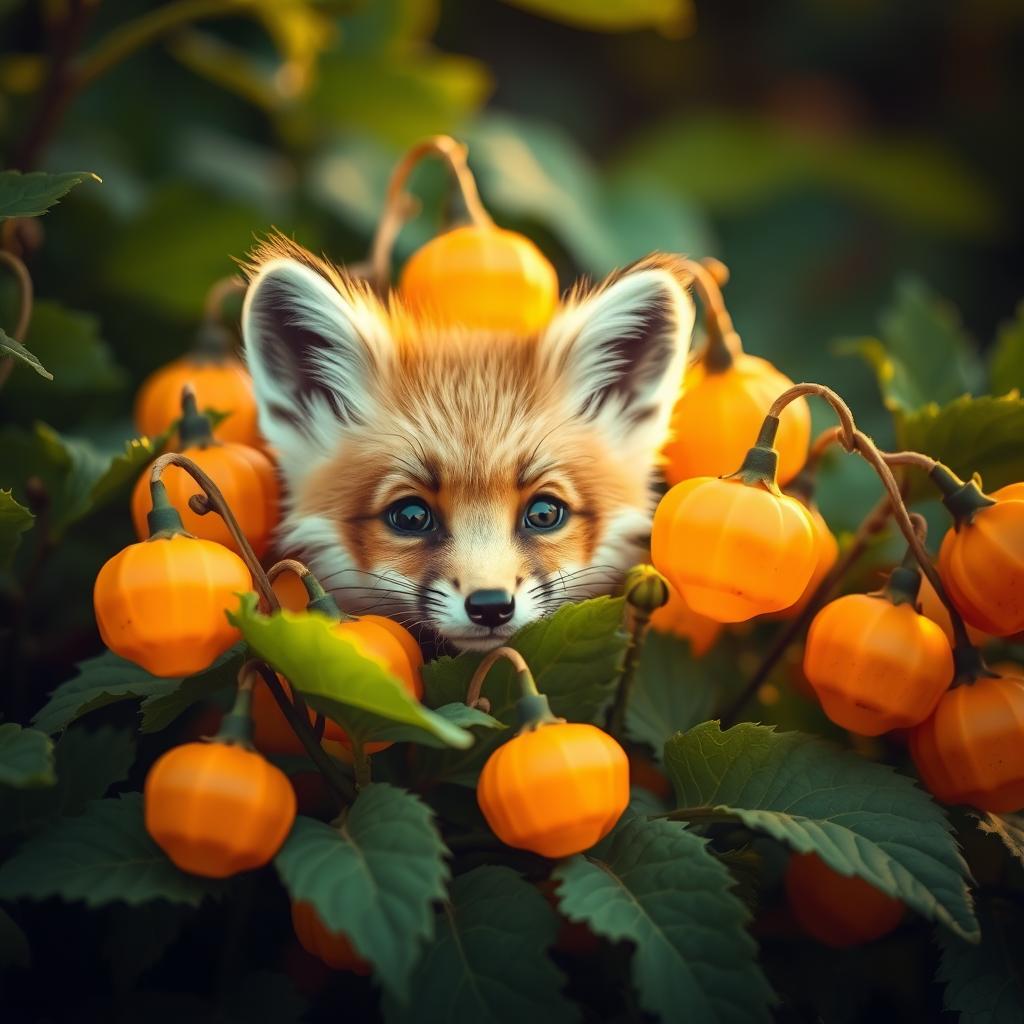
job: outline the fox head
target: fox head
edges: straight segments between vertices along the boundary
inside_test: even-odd
[[[279,236],[257,249],[248,268],[251,279],[243,315],[244,344],[256,391],[262,432],[277,452],[288,492],[279,548],[305,560],[346,611],[389,615],[411,628],[423,628],[463,650],[497,647],[523,625],[550,613],[563,603],[611,591],[629,566],[646,558],[658,455],[682,375],[694,319],[687,275],[672,256],[652,255],[592,288],[578,288],[566,298],[547,327],[533,336],[513,336],[432,325],[409,315],[395,295],[383,302],[368,286]]]

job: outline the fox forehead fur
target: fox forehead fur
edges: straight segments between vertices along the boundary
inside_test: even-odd
[[[566,297],[545,330],[527,337],[433,325],[409,314],[395,295],[383,301],[365,284],[278,235],[258,248],[245,268],[251,280],[243,316],[244,343],[259,405],[261,430],[278,455],[286,486],[286,507],[278,543],[282,553],[304,559],[348,612],[385,614],[467,650],[497,647],[518,629],[564,603],[612,591],[626,568],[646,558],[658,457],[685,365],[694,318],[688,275],[671,255],[651,255],[592,288],[578,287]],[[389,519],[388,510],[407,498],[429,511],[432,527],[420,533],[400,532]],[[565,507],[562,522],[553,530],[530,530],[523,517],[537,496]],[[471,616],[473,594],[503,595],[500,617]]]

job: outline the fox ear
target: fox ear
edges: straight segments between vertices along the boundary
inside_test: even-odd
[[[587,296],[567,302],[553,320],[541,340],[542,350],[558,377],[568,383],[571,399],[582,414],[593,418],[608,415],[618,418],[626,429],[649,424],[663,428],[680,385],[695,317],[694,304],[685,286],[690,277],[668,256],[652,256],[617,274]]]
[[[267,440],[287,457],[290,450],[309,455],[311,446],[328,452],[343,426],[366,420],[372,400],[374,379],[392,349],[383,312],[377,299],[359,285],[337,274],[331,280],[308,265],[293,258],[276,258],[262,264],[248,288],[242,318],[244,344],[260,411],[260,428]]]

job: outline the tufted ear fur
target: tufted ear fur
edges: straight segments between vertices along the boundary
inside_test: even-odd
[[[654,255],[613,276],[591,293],[571,298],[556,315],[540,340],[541,352],[558,378],[565,381],[572,404],[585,417],[606,421],[624,441],[660,444],[683,374],[695,316],[694,304],[686,288],[690,278],[673,257]]]
[[[343,427],[367,420],[379,374],[393,352],[385,312],[376,298],[365,286],[335,271],[295,246],[289,255],[272,257],[259,265],[247,291],[242,320],[244,344],[259,406],[261,431],[282,456],[285,467],[292,458],[307,463],[311,455],[328,454]]]

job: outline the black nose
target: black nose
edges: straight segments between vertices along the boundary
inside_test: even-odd
[[[476,590],[466,598],[465,606],[469,619],[474,623],[492,628],[507,623],[514,616],[515,604],[513,595],[506,590],[496,589]]]

